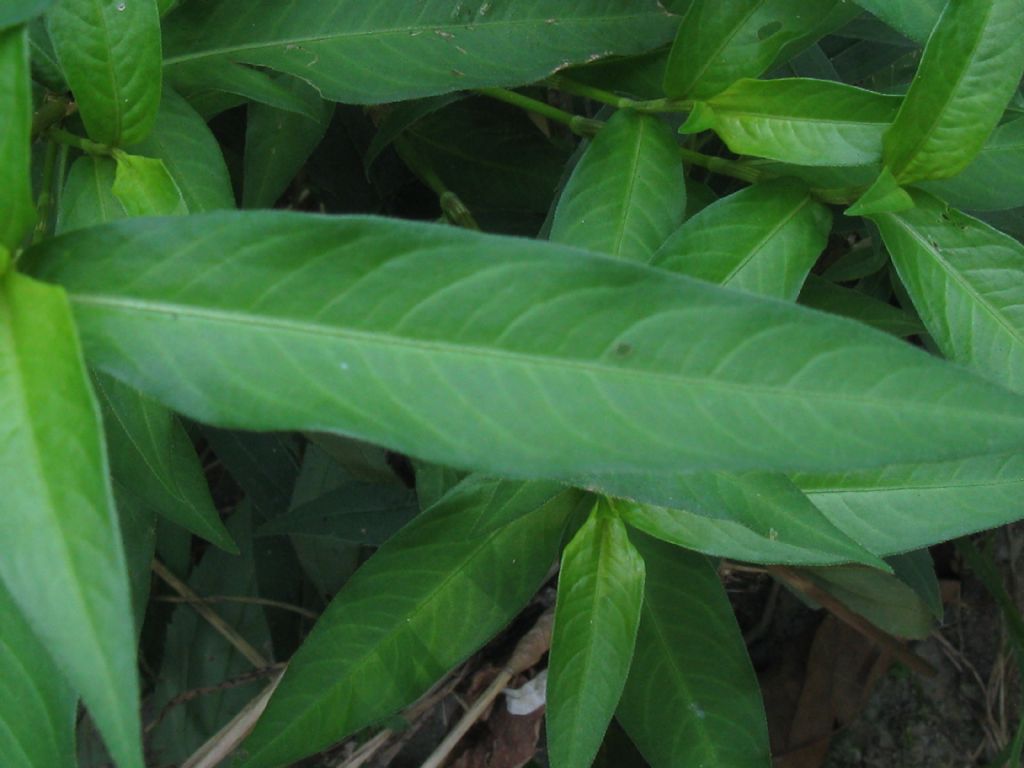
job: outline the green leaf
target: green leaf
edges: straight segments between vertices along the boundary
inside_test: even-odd
[[[116,168],[112,191],[114,195],[121,203],[128,216],[162,216],[185,215],[188,211],[181,191],[161,160],[134,155],[118,151],[115,155]]]
[[[794,480],[829,519],[853,538],[873,552],[884,555],[912,550],[1018,520],[1022,515],[1020,500],[1024,487],[1024,454],[982,457],[939,463],[896,465],[874,470],[815,475],[796,475]]]
[[[153,732],[151,746],[156,765],[179,765],[258,693],[267,678],[255,678],[247,684],[216,691],[216,686],[251,671],[254,665],[188,604],[177,606],[167,628],[163,658],[154,695],[158,713],[175,697],[186,691],[213,688],[189,701],[181,702],[167,710],[159,727]],[[188,580],[189,587],[202,596],[223,595],[242,597],[258,597],[251,532],[252,506],[245,502],[228,520],[228,532],[240,542],[241,555],[231,555],[219,550],[208,549]],[[269,632],[263,611],[258,605],[224,600],[213,605],[215,613],[256,649],[261,650],[269,645]]]
[[[116,163],[112,158],[87,155],[83,155],[74,162],[69,170],[58,208],[56,232],[61,234],[128,217],[123,205],[113,193],[113,187],[116,171]]]
[[[48,29],[62,67],[89,135],[95,141],[112,146],[127,145],[143,140],[153,126],[160,101],[161,83],[161,55],[160,22],[155,0],[60,0],[47,14]]]
[[[19,26],[0,30],[0,108],[3,112],[3,129],[0,133],[0,246],[10,250],[16,249],[37,218],[31,193],[30,170],[31,155],[30,142],[32,111],[29,70],[28,36],[24,27]]]
[[[466,97],[461,93],[451,93],[437,96],[402,102],[393,106],[383,117],[364,156],[364,163],[367,173],[381,153],[406,131],[423,119]]]
[[[635,654],[616,717],[652,768],[673,768],[677,766],[728,766],[732,768],[768,768],[770,762],[767,727],[758,683],[728,599],[709,560],[639,534],[632,537],[646,564],[645,594]]]
[[[707,554],[752,562],[822,565],[854,561],[885,569],[884,564],[821,514],[796,486],[784,476],[764,473],[695,473],[686,475],[619,475],[588,479],[586,487],[597,487],[621,499],[616,506],[629,524],[659,539]]]
[[[118,484],[115,477],[112,484],[115,496],[115,503],[130,586],[136,642],[140,636],[150,594],[151,576],[151,566],[155,551],[156,529],[156,513]]]
[[[257,531],[260,536],[296,534],[326,538],[352,543],[379,546],[414,517],[418,510],[415,494],[398,485],[349,482],[314,499],[294,507],[286,513],[274,517]]]
[[[0,411],[5,414],[5,440],[0,442],[0,487],[6,488],[2,506],[7,533],[0,548],[0,577],[43,644],[89,708],[120,768],[143,768],[132,618],[127,571],[110,489],[97,408],[84,369],[71,314],[63,291],[12,272],[0,281]]]
[[[187,101],[172,89],[165,87],[153,131],[143,140],[129,148],[132,153],[161,160],[178,187],[189,211],[195,213],[236,207],[230,178],[220,146],[203,119]]]
[[[591,765],[600,747],[604,733],[614,714],[624,687],[633,653],[644,595],[644,561],[630,542],[624,525],[607,503],[602,500],[563,552],[550,657],[546,712],[549,758],[553,768]]]
[[[245,747],[249,753],[245,768],[281,765],[315,752],[388,715],[415,699],[442,675],[484,643],[520,610],[544,579],[556,555],[566,520],[580,494],[553,484],[481,480],[464,483],[382,546],[339,592],[290,663],[285,676]],[[506,526],[480,533],[479,523],[497,514],[513,518]],[[514,567],[495,567],[496,563],[514,563]]]
[[[0,755],[4,756],[4,768],[75,768],[74,725],[78,700],[65,681],[60,669],[49,656],[5,588],[0,582],[0,694]]]
[[[897,271],[925,325],[945,356],[1014,391],[1024,391],[1024,285],[1020,282],[1024,271],[1024,245],[980,221],[950,208],[937,199],[923,193],[915,193],[917,207],[901,213],[878,216],[876,220]]]
[[[273,78],[265,71],[234,63],[226,58],[182,63],[165,69],[165,80],[185,97],[204,118],[209,119],[227,109],[249,101],[305,116],[311,120],[319,120],[319,107],[315,110],[311,109],[310,104],[294,93],[282,82]]]
[[[96,375],[93,380],[103,415],[111,469],[116,480],[131,494],[158,513],[229,552],[237,554],[237,547],[228,534],[216,510],[191,441],[177,417],[162,406],[117,380],[105,375]]]
[[[648,261],[653,253],[682,221],[686,205],[685,183],[678,146],[668,126],[657,117],[621,110],[615,113],[589,145],[574,170],[560,197],[549,236],[550,240],[639,261]]]
[[[808,278],[799,296],[799,302],[805,306],[831,313],[848,317],[894,335],[904,337],[922,333],[925,329],[919,319],[912,314],[890,304],[878,300],[860,291],[843,287],[811,274]]]
[[[918,43],[923,43],[927,40],[947,3],[947,0],[900,0],[896,3],[891,0],[854,0],[858,5],[867,10],[887,24]]]
[[[33,19],[43,13],[55,0],[5,0],[0,6],[0,32],[8,28],[17,26]]]
[[[900,184],[887,165],[881,171],[875,182],[848,208],[844,212],[846,216],[869,216],[887,213],[894,213],[914,208],[914,198]]]
[[[564,66],[612,54],[625,55],[647,51],[671,39],[678,20],[664,11],[655,0],[583,0],[560,13],[548,3],[531,0],[509,4],[474,1],[453,5],[445,0],[412,4],[399,0],[376,3],[371,12],[362,0],[336,0],[293,6],[270,0],[224,0],[216,3],[189,3],[167,20],[165,35],[166,65],[216,65],[225,60],[267,67],[307,80],[328,99],[346,103],[384,103],[485,86],[510,86],[534,82]]]
[[[999,121],[1024,72],[1024,7],[1019,0],[959,0],[948,4],[927,44],[918,70],[894,124],[885,137],[884,161],[902,185],[926,179],[949,178],[966,168],[978,153]]]
[[[757,77],[767,71],[776,60],[783,60],[847,22],[858,12],[843,0],[821,0],[812,4],[801,0],[722,0],[715,2],[697,2],[681,23],[670,54],[664,80],[665,91],[670,97],[704,99],[719,94],[739,79]]]
[[[314,121],[303,115],[257,103],[249,105],[246,132],[245,163],[242,202],[244,208],[271,208],[324,137],[334,111],[334,105],[324,101],[316,90],[303,81],[292,78],[282,78],[284,86],[307,104],[307,111],[318,115]]]
[[[556,478],[601,472],[674,472],[707,469],[834,470],[1016,450],[1024,444],[1024,418],[1019,397],[871,329],[849,321],[585,251],[433,225],[368,218],[234,212],[110,224],[45,241],[22,261],[43,277],[68,286],[91,362],[187,415],[207,423],[255,430],[302,429],[343,432],[429,461],[500,474]]]
[[[804,185],[788,179],[757,184],[714,202],[686,222],[657,250],[651,261],[655,266],[734,288],[792,301],[796,298],[808,273],[826,246],[831,226],[830,211],[812,198]]]
[[[985,145],[969,166],[955,176],[948,179],[920,183],[922,188],[957,207],[975,210],[1006,210],[1024,205],[1024,118],[1018,118],[997,127]]]
[[[912,588],[896,576],[860,566],[840,566],[835,568],[801,569],[803,574],[848,607],[884,631],[895,636],[916,639],[926,639],[936,627],[936,620],[929,606]]]
[[[682,133],[713,129],[733,152],[807,166],[849,166],[877,162],[881,159],[883,137],[899,109],[900,99],[834,82],[801,78],[766,80],[740,80],[724,91],[702,103],[704,108],[698,120],[691,117],[681,128]]]
[[[941,593],[941,589],[932,557],[928,549],[924,548],[887,558],[887,562],[892,566],[895,575],[903,582],[912,588],[925,603],[933,616],[939,621],[943,620],[944,610]]]

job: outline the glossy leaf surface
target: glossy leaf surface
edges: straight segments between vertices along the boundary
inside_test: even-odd
[[[508,86],[533,82],[567,65],[615,53],[622,55],[643,52],[670,40],[678,22],[653,0],[576,0],[553,7],[537,0],[508,4],[474,1],[454,5],[444,0],[430,0],[410,5],[402,0],[390,0],[369,6],[358,0],[335,0],[292,6],[272,0],[226,0],[186,5],[166,21],[165,44],[167,65],[190,64],[227,60],[272,68],[301,78],[313,84],[328,99],[348,103],[382,103],[484,86]]]
[[[705,765],[738,768],[767,768],[770,764],[767,729],[760,690],[730,603],[709,559],[638,534],[632,537],[646,564],[646,585],[636,651],[616,717],[652,768]]]
[[[146,505],[181,526],[231,552],[237,553],[237,548],[222,523],[213,502],[196,453],[181,423],[170,411],[117,380],[105,375],[97,375],[93,380],[103,415],[112,472],[122,486]]]
[[[65,681],[59,668],[47,653],[4,586],[0,583],[0,698],[0,752],[7,768],[75,768],[74,724],[78,700]]]
[[[155,0],[125,0],[121,2],[106,0],[62,0],[49,10],[47,20],[50,35],[90,137],[100,143],[115,146],[132,144],[145,138],[152,128],[160,101],[161,83],[161,49],[159,16]]]
[[[353,577],[333,601],[292,661],[255,732],[244,745],[250,756],[243,764],[248,768],[279,765],[306,756],[387,715],[415,699],[449,669],[483,644],[522,608],[542,582],[555,557],[565,522],[579,494],[552,484],[484,480],[461,486],[382,546]],[[479,524],[498,513],[511,517],[509,525],[480,533]],[[497,562],[515,567],[494,567]]]
[[[88,353],[95,364],[202,422],[252,429],[308,429],[343,432],[445,464],[523,476],[568,477],[599,472],[761,468],[821,470],[1015,450],[1024,438],[1019,398],[859,324],[618,260],[552,245],[396,221],[263,213],[213,214],[155,221],[125,221],[49,241],[33,252],[38,274],[69,286]],[[185,367],[190,386],[178,386]]]
[[[885,138],[884,160],[900,183],[950,177],[967,167],[980,150],[999,121],[1024,72],[1024,6],[1017,0],[961,0],[948,4],[926,46],[920,65],[895,122]]]
[[[605,501],[600,503],[563,552],[550,657],[547,690],[547,726],[549,758],[554,768],[589,766],[597,753],[606,729],[614,714],[626,680],[633,653],[644,595],[644,561],[629,540],[625,526]]]
[[[549,236],[550,240],[639,261],[648,261],[653,253],[681,222],[686,205],[685,186],[678,146],[668,126],[657,117],[621,110],[616,112],[589,145],[574,170],[560,197]]]
[[[773,62],[795,52],[841,25],[855,14],[843,0],[821,0],[812,4],[800,0],[723,0],[719,2],[697,2],[683,20],[672,48],[664,80],[665,92],[671,97],[704,99],[719,93],[741,78],[756,77],[767,71]]]
[[[24,27],[15,26],[0,30],[0,107],[3,111],[3,129],[0,133],[0,248],[12,250],[19,244],[36,219],[30,179],[30,135],[32,116],[29,70],[28,35]]]
[[[741,80],[725,91],[702,103],[701,108],[680,130],[688,132],[711,129],[715,131],[733,152],[806,166],[849,166],[877,162],[882,156],[883,137],[896,115],[900,102],[898,98],[875,93],[844,84],[800,78],[802,79]]]
[[[4,439],[0,443],[0,484],[5,490],[2,508],[8,533],[0,547],[0,577],[37,635],[89,708],[120,768],[142,768],[133,626],[127,571],[107,476],[107,465],[96,404],[87,379],[64,291],[17,274],[8,274],[0,283],[0,409],[5,415]]]
[[[716,201],[683,224],[653,255],[652,265],[730,287],[787,300],[795,300],[807,275],[825,247],[831,227],[831,215],[827,208],[814,200],[804,185],[790,180],[780,180],[755,185]]]
[[[1015,391],[1024,390],[1024,245],[978,220],[950,208],[937,199],[919,192],[915,197],[916,207],[903,213],[878,216],[877,222],[900,277],[930,333],[946,356]]]

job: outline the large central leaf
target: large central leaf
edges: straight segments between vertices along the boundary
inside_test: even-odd
[[[577,249],[408,222],[265,212],[117,222],[48,241],[27,258],[41,276],[67,285],[90,361],[202,422],[256,430],[307,429],[347,433],[441,463],[516,476],[564,478],[606,472],[718,469],[825,470],[1019,450],[1024,444],[1024,402],[1019,397],[861,324]]]
[[[167,19],[165,36],[166,64],[192,66],[197,62],[236,62],[264,66],[300,77],[316,86],[327,99],[351,103],[381,103],[482,86],[518,85],[533,82],[560,68],[615,53],[623,55],[644,52],[670,40],[679,22],[654,0],[565,0],[555,5],[537,0],[496,2],[487,0],[409,2],[405,0],[308,0],[286,3],[275,0],[222,0],[189,4]]]

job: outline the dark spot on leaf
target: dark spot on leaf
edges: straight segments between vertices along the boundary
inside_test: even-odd
[[[633,346],[626,342],[621,342],[616,345],[614,350],[616,355],[624,357],[630,355],[633,351]]]
[[[757,30],[757,39],[763,41],[779,32],[783,26],[782,22],[778,21],[774,21],[763,26]]]

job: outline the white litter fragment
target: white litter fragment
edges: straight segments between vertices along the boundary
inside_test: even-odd
[[[503,691],[506,697],[506,704],[508,712],[513,715],[520,716],[529,715],[544,706],[546,702],[546,691],[547,671],[546,669],[517,689],[507,688]]]

